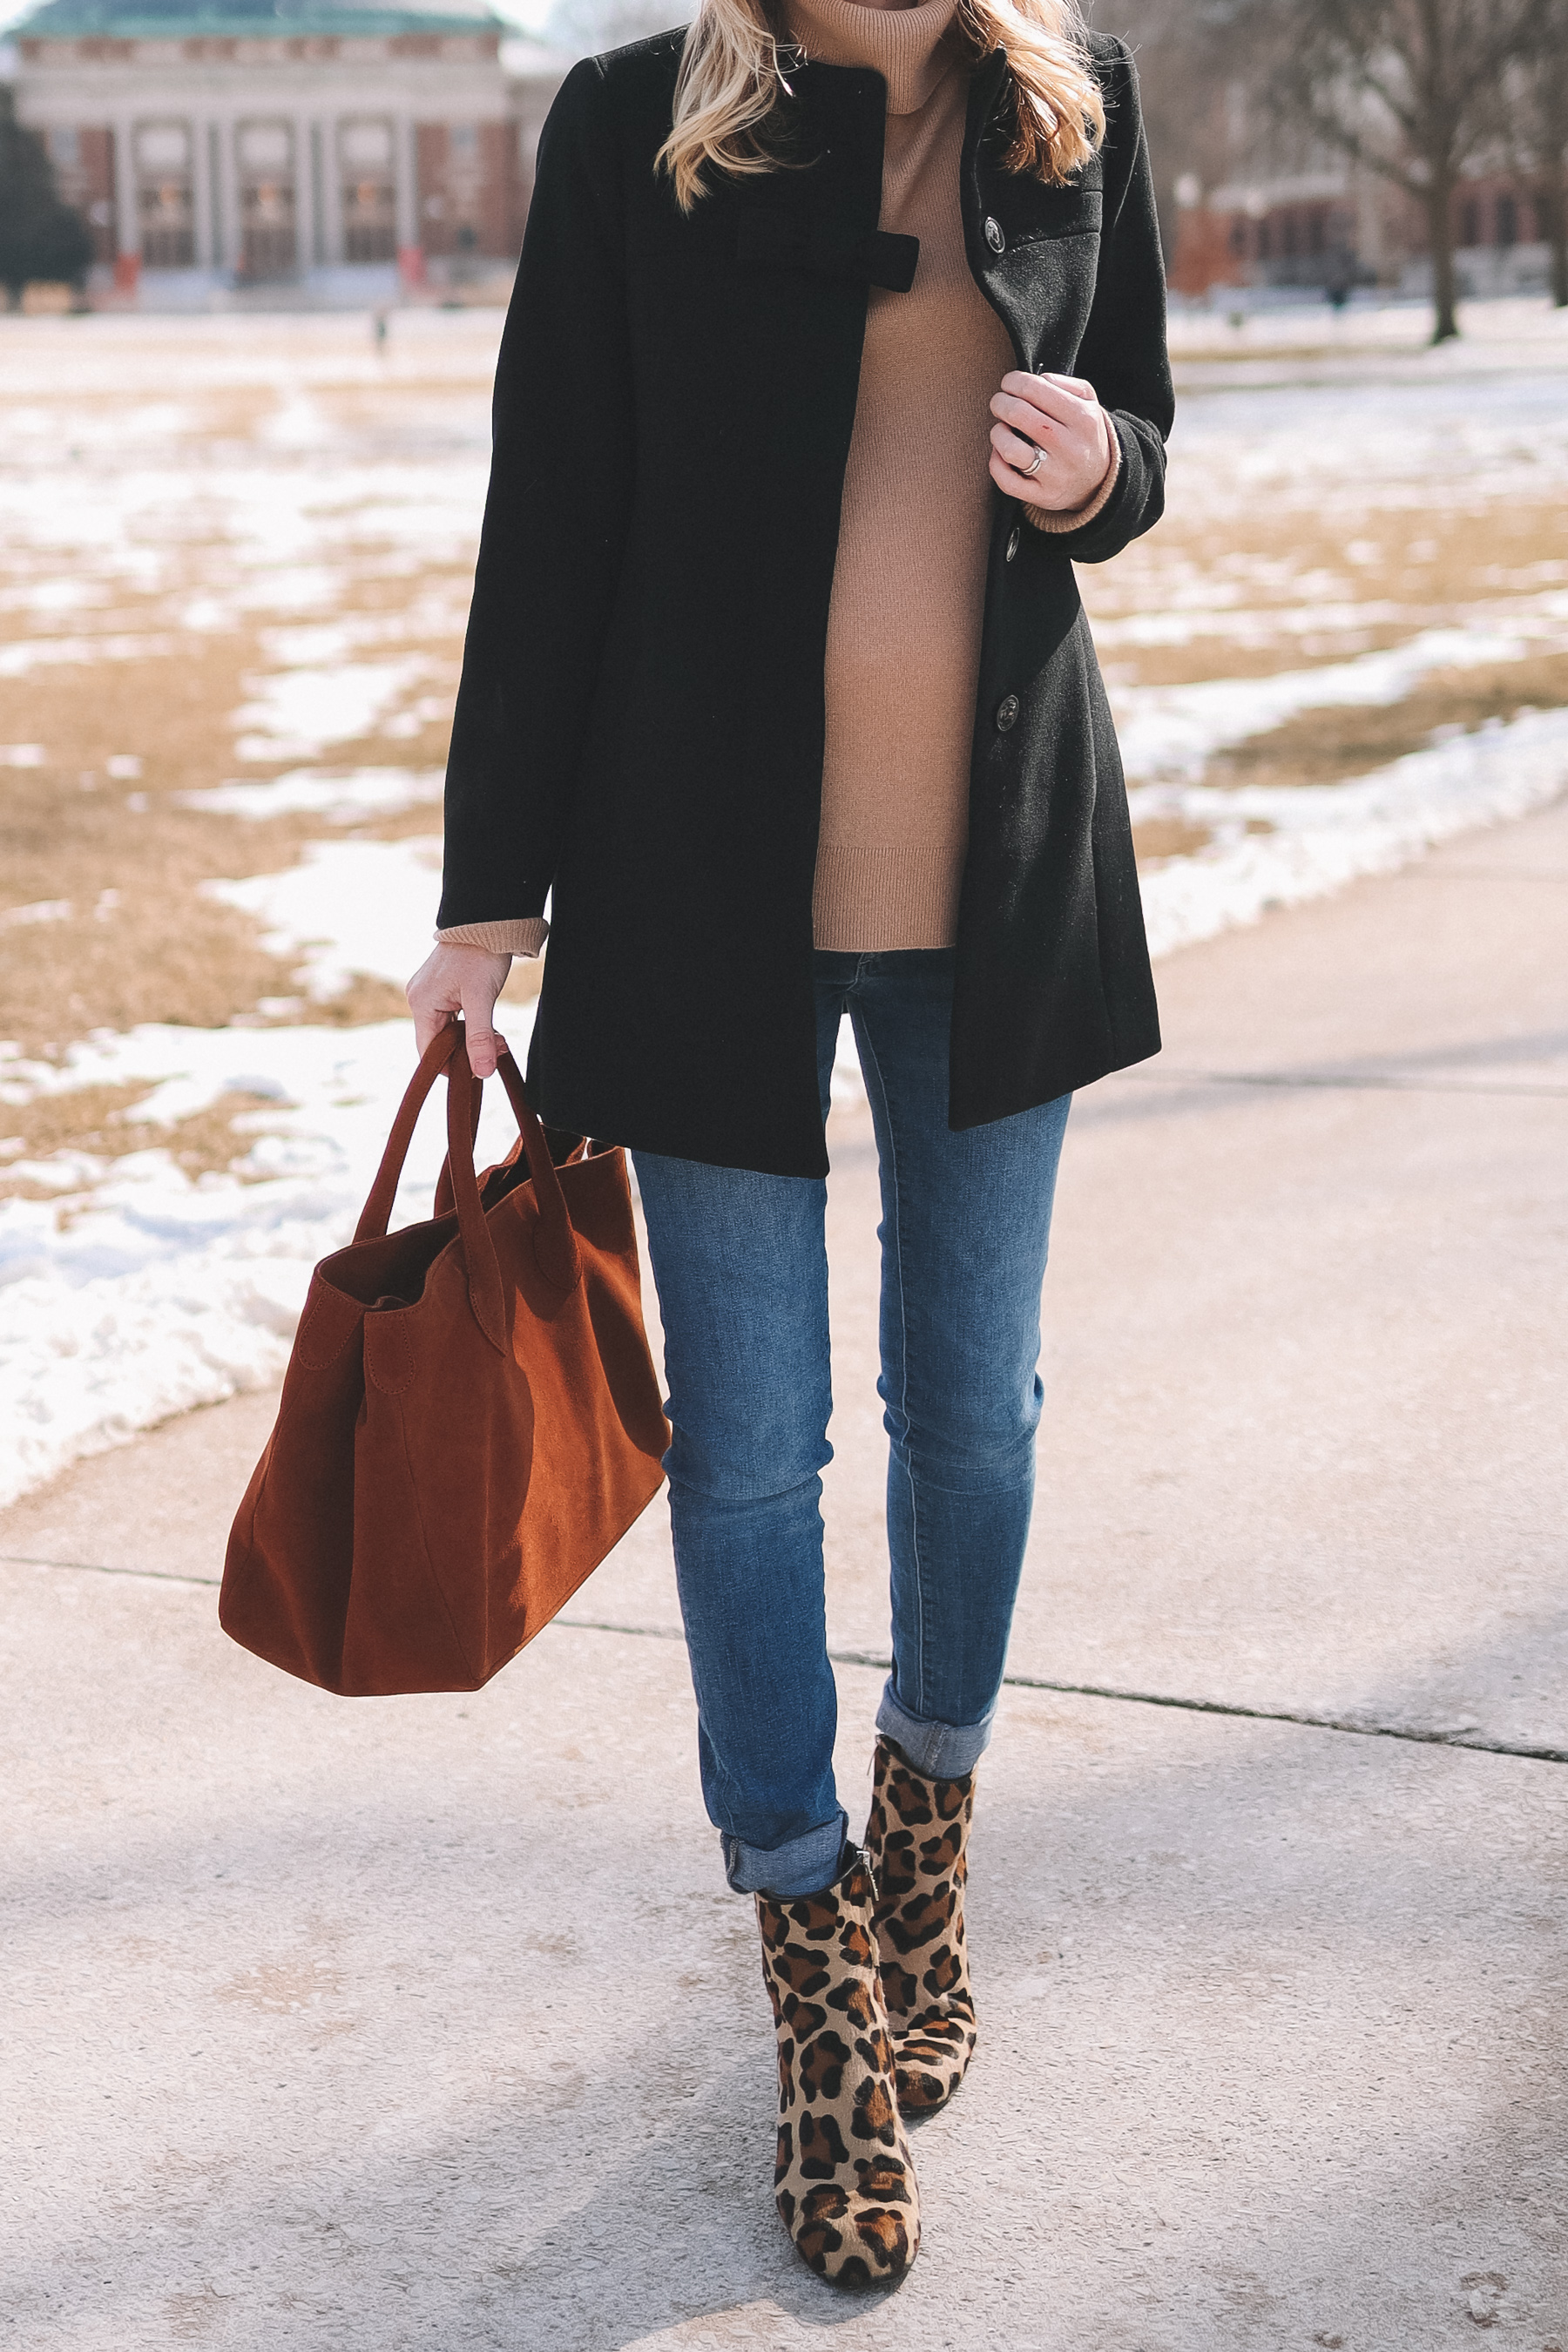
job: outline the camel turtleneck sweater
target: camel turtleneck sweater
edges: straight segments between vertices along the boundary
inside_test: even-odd
[[[848,951],[942,948],[953,944],[967,835],[969,778],[992,503],[988,464],[991,397],[1015,362],[1008,334],[973,281],[963,248],[959,176],[971,68],[949,40],[957,0],[925,0],[906,8],[856,5],[849,0],[787,0],[789,31],[807,55],[831,64],[869,66],[889,84],[880,228],[920,238],[920,256],[910,292],[871,289],[843,500],[826,652],[826,748],[813,916],[816,947]],[[441,940],[537,954],[547,927],[542,920],[473,924],[438,932]],[[1043,529],[1076,528],[1102,504],[1116,478],[1113,468],[1090,504],[1067,516],[1029,515]]]
[[[1006,331],[974,282],[964,254],[959,197],[969,73],[946,45],[956,0],[925,0],[906,9],[856,5],[849,0],[789,0],[789,29],[807,53],[828,63],[873,67],[889,83],[880,227],[920,238],[920,257],[909,293],[871,289],[843,503],[826,656],[826,733],[813,924],[818,948],[850,950],[951,946],[967,835],[967,801],[992,497],[987,467],[990,400],[1014,360]]]

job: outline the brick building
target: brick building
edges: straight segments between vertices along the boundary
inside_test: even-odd
[[[49,0],[16,27],[17,115],[45,136],[63,194],[89,220],[100,265],[129,293],[147,271],[241,285],[321,279],[333,273],[396,267],[407,284],[514,257],[519,249],[539,128],[570,60],[517,38],[477,0],[426,0],[409,7],[334,0]]]
[[[1426,219],[1422,208],[1381,177],[1343,165],[1286,177],[1233,180],[1202,194],[1194,185],[1182,190],[1170,281],[1178,292],[1201,296],[1212,288],[1323,289],[1335,284],[1375,284],[1409,292],[1425,291],[1430,275]],[[1453,201],[1456,262],[1461,292],[1471,296],[1542,291],[1547,286],[1550,260],[1544,204],[1513,175],[1490,170],[1468,175]]]

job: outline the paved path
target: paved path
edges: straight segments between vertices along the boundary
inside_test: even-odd
[[[657,1509],[586,1589],[571,1614],[653,1633],[561,1627],[479,1696],[346,1705],[268,1673],[216,1634],[208,1578],[270,1409],[254,1398],[175,1423],[2,1514],[8,1863],[4,2019],[12,2148],[1,2175],[0,2341],[29,2352],[158,2352],[187,2343],[255,2352],[643,2352],[836,2344],[847,2352],[1456,2352],[1492,2324],[1524,2352],[1568,2352],[1568,2125],[1561,2069],[1566,1766],[1524,1751],[1568,1752],[1563,1446],[1568,1147],[1568,806],[1165,965],[1165,1060],[1091,1091],[1073,1115],[1049,1285],[1043,1496],[1002,1727],[985,1767],[972,1906],[984,2039],[962,2097],[919,2133],[928,2243],[904,2291],[864,2305],[829,2296],[790,2254],[769,2201],[770,2041],[748,1908],[724,1893],[695,1796],[690,1702]],[[875,1165],[853,1113],[835,1135],[837,1459],[830,1475],[833,1639],[844,1652],[880,1652],[879,1444],[869,1353]],[[844,1664],[844,1784],[859,1801],[878,1671]],[[1035,1686],[1068,1684],[1264,1711],[1225,1715]]]

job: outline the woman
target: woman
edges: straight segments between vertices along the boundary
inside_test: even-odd
[[[701,1782],[732,1887],[755,1894],[778,2042],[777,2205],[797,2248],[822,2277],[850,2286],[896,2279],[919,2246],[918,2189],[901,2118],[952,2095],[976,2039],[962,1909],[976,1762],[989,1738],[1030,1511],[1041,1291],[1055,1172],[1071,1090],[1159,1048],[1117,748],[1071,565],[1111,557],[1159,517],[1171,402],[1154,204],[1130,55],[1049,0],[703,1],[694,26],[575,68],[551,113],[496,383],[494,464],[448,772],[447,868],[436,950],[408,989],[422,1046],[460,1010],[476,1070],[494,1067],[493,1004],[512,958],[551,943],[530,1057],[529,1087],[546,1122],[632,1148],[665,1328],[674,1551],[699,1711]],[[864,1853],[849,1842],[832,1773],[836,1689],[825,1646],[819,1471],[829,1457],[824,1129],[835,1040],[852,1017],[880,1150],[893,1668],[878,1715],[874,1804]]]

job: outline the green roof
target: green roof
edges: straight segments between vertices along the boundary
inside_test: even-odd
[[[45,0],[45,5],[9,27],[7,38],[110,38],[152,40],[227,38],[392,37],[410,34],[504,32],[509,28],[478,0],[430,0],[405,9],[380,0]]]

